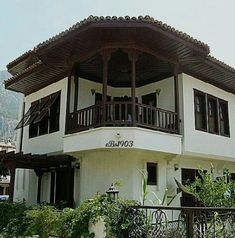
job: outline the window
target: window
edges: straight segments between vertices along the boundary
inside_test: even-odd
[[[60,106],[60,92],[56,92],[56,93],[50,95],[46,97],[36,101],[31,104],[31,108],[35,108],[35,110],[31,110],[31,112],[29,116],[28,115],[27,123],[25,123],[25,125],[29,124],[29,136],[30,138],[50,133],[52,133],[59,130],[59,126]]]
[[[198,91],[195,91],[195,119],[196,129],[205,131],[206,129],[207,131],[206,114],[206,98],[205,94]]]
[[[219,135],[228,136],[230,135],[229,128],[228,104],[228,102],[197,90],[194,90],[195,116],[195,128],[198,130],[206,131],[210,133],[219,134]]]
[[[217,103],[217,98],[216,98],[212,96],[208,95],[208,129],[210,133],[214,133],[218,134],[218,112],[217,108],[218,110]]]
[[[220,134],[225,136],[229,136],[230,134],[229,130],[229,126],[228,109],[228,104],[227,102],[220,99],[219,102],[219,109],[220,125]]]
[[[147,185],[157,185],[157,163],[147,163],[147,170],[148,176]]]

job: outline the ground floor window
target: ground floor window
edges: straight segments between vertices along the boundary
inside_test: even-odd
[[[147,170],[148,176],[147,185],[157,185],[157,163],[149,163],[148,161],[147,166]]]

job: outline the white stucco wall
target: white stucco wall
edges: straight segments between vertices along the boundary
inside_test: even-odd
[[[106,192],[112,183],[119,182],[121,183],[119,196],[123,198],[142,201],[142,183],[143,179],[141,171],[146,170],[146,162],[154,162],[158,163],[158,186],[148,186],[148,190],[155,192],[161,200],[163,197],[167,182],[166,177],[166,169],[167,159],[172,158],[173,155],[157,153],[151,153],[140,151],[133,151],[135,150],[128,151],[121,149],[116,149],[114,150],[106,150],[86,151],[88,152],[74,154],[79,158],[80,162],[80,198],[80,202],[86,199],[93,197],[97,192],[102,194]],[[147,199],[150,200],[154,198],[149,195]],[[149,204],[150,204],[150,201],[145,201]]]
[[[24,127],[23,142],[23,149],[24,153],[32,153],[37,154],[59,152],[57,151],[62,151],[63,145],[63,140],[62,138],[64,134],[65,126],[66,107],[67,91],[67,77],[42,89],[36,92],[25,97],[25,112],[30,108],[31,103],[35,101],[51,94],[60,90],[61,90],[61,94],[60,117],[60,130],[56,132],[39,136],[33,138],[29,138],[29,126]]]
[[[234,126],[235,114],[235,95],[229,93],[210,84],[204,82],[183,73],[183,108],[184,114],[183,119],[184,123],[183,140],[183,149],[182,153],[186,155],[196,155],[204,157],[212,157],[221,159],[226,160],[226,159],[230,160],[235,161],[235,130]],[[221,136],[201,131],[195,129],[194,102],[194,94],[193,89],[196,89],[222,99],[228,102],[229,119],[230,129],[230,137]]]
[[[129,145],[124,148],[129,149],[136,149],[154,151],[165,152],[175,154],[181,154],[181,136],[179,135],[172,134],[156,131],[141,128],[133,127],[99,127],[101,128],[91,129],[87,131],[64,136],[64,144],[63,151],[66,153],[78,151],[93,150],[93,149],[108,148],[107,144],[111,141],[117,142],[120,141],[128,141]]]
[[[136,97],[138,97],[138,102],[142,103],[142,96],[151,93],[155,93],[157,89],[161,89],[159,96],[157,96],[157,107],[167,110],[175,111],[174,84],[174,77],[169,77],[171,78],[164,79],[158,82],[151,83],[141,87],[136,87]],[[94,105],[95,101],[95,94],[92,96],[91,89],[98,93],[102,93],[102,84],[94,82],[81,78],[79,80],[78,105],[78,109],[80,109]],[[119,88],[108,86],[107,91],[107,95],[112,97],[131,96],[131,88]]]

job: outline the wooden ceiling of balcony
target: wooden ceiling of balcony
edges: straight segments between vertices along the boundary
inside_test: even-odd
[[[149,54],[143,53],[140,52],[136,64],[136,86],[138,87],[154,82],[164,79],[173,75],[173,71],[172,67],[169,63],[159,60],[155,57]],[[131,87],[131,63],[128,58],[128,54],[122,50],[119,49],[112,53],[108,66],[108,85],[115,87]],[[76,67],[77,71],[77,75],[83,78],[93,81],[102,83],[103,69],[102,57],[99,54],[83,62],[79,63]]]

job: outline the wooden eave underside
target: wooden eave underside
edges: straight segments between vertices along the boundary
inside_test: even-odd
[[[35,68],[35,71],[30,74],[25,74],[24,72],[8,80],[5,84],[7,88],[16,91],[21,92],[27,95],[40,89],[58,80],[62,79],[61,76],[66,76],[71,69],[74,63],[81,62],[106,48],[134,48],[152,55],[165,62],[169,62],[172,64],[177,64],[180,59],[184,59],[188,57],[192,57],[195,53],[195,49],[185,46],[181,41],[177,42],[173,39],[166,38],[168,36],[161,35],[157,32],[154,32],[150,29],[142,27],[132,29],[131,27],[109,28],[104,28],[102,31],[96,27],[89,31],[83,32],[83,35],[78,35],[68,41],[65,41],[43,53],[37,55],[37,57],[43,64],[39,67]],[[162,74],[162,78],[169,76],[169,72],[167,75]],[[203,57],[200,54],[199,57]]]
[[[20,153],[10,152],[6,153],[5,151],[1,151],[0,154],[0,160],[7,166],[14,166],[15,168],[36,169],[40,169],[54,167],[68,166],[72,164],[70,163],[75,160],[75,158],[66,154],[52,155],[42,154],[44,155],[34,154],[29,153],[24,155],[21,151]]]

